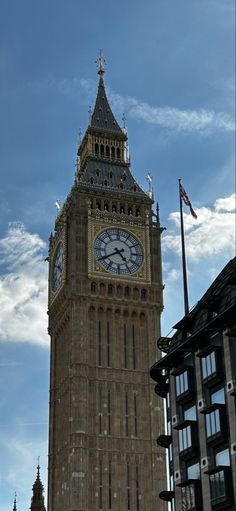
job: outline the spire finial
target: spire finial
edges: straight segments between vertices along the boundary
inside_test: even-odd
[[[38,456],[37,461],[38,459],[37,472],[37,477],[40,478],[40,465],[39,464],[40,460],[40,456]]]
[[[17,511],[17,506],[16,508],[17,505],[16,500],[17,494],[15,491],[14,504],[13,511]]]
[[[98,68],[98,73],[101,77],[104,74],[105,70],[105,66],[106,62],[104,57],[102,49],[100,49],[98,59],[96,61]]]

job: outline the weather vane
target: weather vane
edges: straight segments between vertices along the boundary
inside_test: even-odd
[[[98,68],[98,73],[101,77],[104,74],[105,70],[105,66],[106,62],[102,51],[100,48],[98,59],[96,61]]]

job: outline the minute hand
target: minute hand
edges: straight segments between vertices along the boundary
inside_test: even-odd
[[[117,254],[121,256],[123,259],[123,255],[122,257],[121,252],[124,252],[124,249],[123,248],[119,250],[117,249],[115,249],[115,251],[109,254],[107,254],[98,259],[98,261],[100,261],[107,258]]]

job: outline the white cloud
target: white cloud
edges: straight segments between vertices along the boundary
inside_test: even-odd
[[[164,106],[160,107],[152,106],[142,101],[132,97],[123,97],[110,91],[109,95],[113,106],[115,109],[121,112],[125,111],[132,117],[148,123],[157,125],[165,129],[174,130],[180,132],[198,132],[202,134],[207,135],[215,131],[235,131],[235,124],[233,119],[227,114],[223,112],[216,112],[204,109],[195,110],[187,109],[183,110],[170,106]]]
[[[232,196],[217,199],[212,207],[205,207],[195,208],[198,217],[195,221],[190,214],[184,214],[185,234],[185,241],[188,260],[196,261],[217,255],[223,253],[228,256],[229,259],[235,255],[235,194],[230,195]],[[170,214],[169,219],[173,221],[178,230],[164,236],[162,242],[162,247],[165,252],[170,251],[174,252],[179,255],[181,254],[181,247],[179,229],[180,220],[179,219],[179,212],[174,212]]]
[[[1,277],[0,278],[0,308],[1,312],[0,321],[0,341],[28,342],[47,346],[49,341],[47,333],[47,264],[44,260],[46,246],[44,242],[38,235],[27,232],[22,223],[11,223],[5,237],[0,240]]]
[[[106,89],[113,108],[118,112],[122,113],[125,111],[129,116],[160,127],[169,130],[186,133],[197,132],[203,135],[208,135],[215,131],[235,131],[235,122],[227,113],[210,110],[202,108],[197,110],[187,109],[180,109],[170,105],[160,106],[154,106],[134,97],[123,96],[114,92],[107,86]],[[57,90],[57,92],[67,97],[72,98],[76,96],[81,96],[82,92],[86,94],[87,101],[94,102],[94,96],[96,92],[96,84],[94,80],[72,77],[74,78],[56,80],[53,78],[35,81],[29,85],[36,91],[40,93],[46,90]]]

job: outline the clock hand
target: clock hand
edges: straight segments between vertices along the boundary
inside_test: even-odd
[[[117,254],[121,256],[119,257],[123,258],[121,259],[126,262],[128,260],[120,253],[124,251],[124,249],[118,250],[119,249],[115,249]]]
[[[126,260],[121,254],[121,252],[124,252],[124,248],[120,249],[120,250],[117,248],[113,249],[115,250],[114,252],[107,254],[98,259],[98,261],[100,261],[107,258],[117,254],[121,256],[124,260]]]

